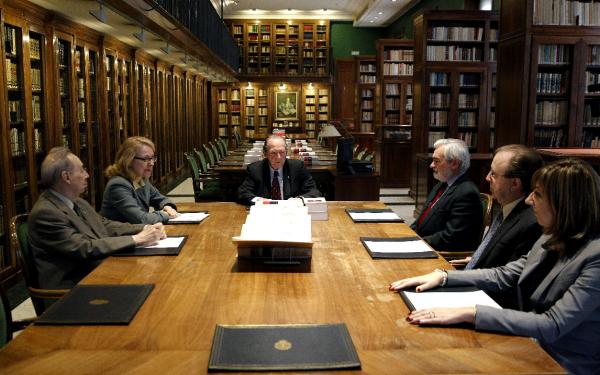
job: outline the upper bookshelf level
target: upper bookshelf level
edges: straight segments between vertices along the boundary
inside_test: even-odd
[[[286,21],[278,20],[228,20],[229,29],[240,50],[240,64],[238,73],[243,76],[253,77],[260,76],[275,76],[326,77],[329,73],[329,21],[301,20]]]
[[[488,152],[494,148],[495,106],[496,91],[495,87],[499,26],[497,13],[482,11],[426,11],[414,17],[415,40],[414,83],[413,152],[426,152],[431,151],[436,140],[443,138],[458,138],[464,140],[472,152]]]

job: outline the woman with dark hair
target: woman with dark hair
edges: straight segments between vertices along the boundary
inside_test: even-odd
[[[111,220],[133,223],[153,224],[159,222],[167,222],[170,218],[177,217],[176,205],[169,199],[163,195],[150,183],[149,179],[152,173],[153,167],[157,160],[155,153],[155,147],[152,141],[144,137],[137,136],[127,138],[120,147],[117,153],[115,162],[106,169],[105,174],[110,179],[104,191],[101,214]],[[150,212],[151,206],[155,211]]]
[[[394,291],[416,286],[417,293],[435,287],[472,285],[486,291],[503,291],[516,288],[519,301],[519,310],[500,309],[484,306],[457,308],[439,308],[415,311],[410,313],[407,320],[414,324],[427,325],[432,324],[441,325],[461,323],[473,323],[475,329],[532,337],[570,373],[581,374],[599,373],[600,363],[600,177],[587,163],[577,159],[564,159],[543,167],[534,174],[532,181],[533,190],[526,201],[533,207],[538,222],[542,227],[544,233],[534,245],[530,252],[519,259],[504,266],[495,268],[463,271],[449,271],[437,270],[431,273],[394,282],[389,287]]]

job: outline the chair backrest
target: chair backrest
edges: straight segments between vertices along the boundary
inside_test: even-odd
[[[201,150],[194,148],[194,152],[200,163],[199,164],[199,168],[202,174],[203,173],[207,173],[208,171],[208,165],[205,157]]]
[[[480,193],[480,197],[482,205],[483,215],[483,220],[482,227],[480,235],[480,240],[482,239],[484,232],[485,228],[491,224],[492,215],[493,201],[493,197],[489,194],[484,193]]]
[[[192,153],[186,153],[184,154],[187,160],[190,167],[190,169],[192,173],[192,178],[195,180],[200,178],[199,170],[194,155],[190,154]]]
[[[374,153],[373,152],[369,152],[371,153],[367,153],[364,157],[364,160],[368,161],[372,161],[374,157]]]
[[[240,133],[236,131],[236,132],[233,133],[236,141],[236,147],[239,147],[241,145],[242,141]]]
[[[10,328],[12,323],[11,312],[10,307],[7,300],[3,290],[0,287],[0,348],[4,346],[12,337],[12,333]]]
[[[357,156],[358,151],[360,147],[360,145],[359,144],[355,144],[353,150],[353,158],[356,154]]]
[[[217,150],[219,157],[219,159],[223,159],[224,158],[226,154],[223,146],[221,143],[219,138],[218,138],[214,140],[213,144],[213,148]]]
[[[209,163],[211,167],[216,165],[216,160],[210,147],[209,147],[205,144],[203,144],[202,147],[203,147],[208,158]]]
[[[215,143],[216,142],[209,142],[209,145],[212,150],[217,162],[223,158],[223,156],[219,148]]]
[[[223,149],[225,153],[226,156],[228,152],[228,143],[225,139],[221,138],[219,138],[219,140],[222,145]]]
[[[355,158],[359,160],[363,160],[364,157],[367,151],[367,149],[365,148],[361,150],[357,153]]]
[[[21,214],[13,217],[10,224],[11,240],[11,251],[13,259],[15,259],[20,267],[26,283],[28,287],[35,288],[39,288],[39,281],[38,274],[33,255],[29,246],[28,227],[28,214]]]

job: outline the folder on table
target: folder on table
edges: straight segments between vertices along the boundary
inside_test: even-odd
[[[205,211],[201,211],[199,212],[179,212],[180,215],[178,217],[169,219],[169,221],[165,224],[169,225],[176,224],[196,224],[201,222],[210,215]]]
[[[217,325],[213,341],[209,362],[209,371],[263,371],[360,369],[360,361],[345,324],[338,324],[261,325]]]
[[[346,212],[355,223],[369,222],[372,223],[391,223],[395,222],[402,223],[405,221],[390,209],[346,209]]]
[[[420,237],[410,236],[411,237],[391,238],[360,237],[360,239],[363,245],[370,254],[372,258],[407,259],[437,258],[437,253],[426,244]]]
[[[34,324],[51,325],[128,325],[154,288],[154,284],[134,284],[126,285],[120,284],[118,285],[77,285],[61,299],[48,308],[43,315],[36,320]]]
[[[179,254],[187,239],[187,235],[183,235],[179,236],[167,237],[166,239],[160,240],[158,244],[151,246],[137,247],[125,249],[112,254],[112,256],[175,256]]]
[[[417,293],[413,290],[403,290],[398,292],[411,311],[425,309],[440,307],[458,308],[459,307],[471,307],[477,305],[484,305],[497,308],[502,308],[496,302],[483,291],[475,287],[450,287],[436,288]]]

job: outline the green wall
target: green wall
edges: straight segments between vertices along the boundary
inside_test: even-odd
[[[385,28],[356,28],[352,26],[352,22],[331,22],[330,41],[332,49],[332,54],[334,59],[351,56],[351,51],[359,51],[361,55],[376,55],[375,41],[386,36]]]

